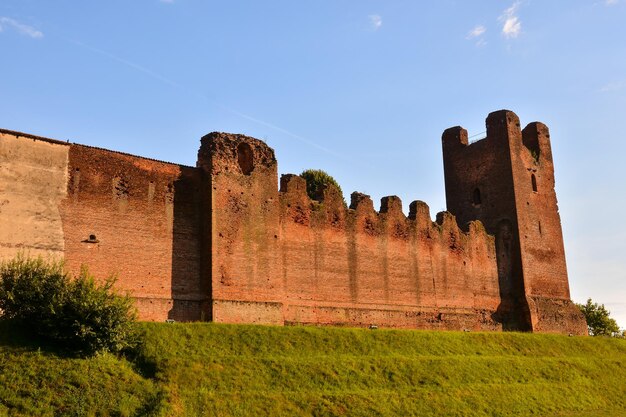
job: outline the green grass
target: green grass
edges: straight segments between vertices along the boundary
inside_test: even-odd
[[[615,417],[626,416],[626,341],[616,339],[511,333],[475,333],[375,330],[339,328],[246,326],[237,325],[141,323],[147,338],[139,358],[133,362],[107,355],[89,359],[65,358],[14,342],[7,332],[0,338],[0,415],[33,415],[278,416],[480,416]]]
[[[129,362],[109,354],[103,354],[90,358],[72,358],[61,352],[42,349],[36,343],[23,337],[24,332],[2,323],[0,327],[0,416],[105,416],[109,415],[120,416],[149,415],[151,410],[159,407],[160,396],[161,392],[155,382],[138,374],[135,366]]]

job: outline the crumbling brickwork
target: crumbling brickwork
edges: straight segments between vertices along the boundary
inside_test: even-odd
[[[554,190],[554,177],[548,129],[536,122],[521,130],[516,114],[505,110],[488,115],[487,138],[469,145],[466,132],[459,127],[446,130],[442,136],[448,212],[438,213],[433,223],[427,204],[414,200],[406,217],[399,197],[384,197],[377,212],[369,196],[354,192],[348,206],[336,187],[328,186],[315,201],[307,196],[305,179],[295,175],[282,175],[278,186],[277,162],[273,150],[261,141],[241,135],[212,133],[202,138],[196,167],[187,167],[96,148],[45,139],[9,131],[0,131],[0,256],[7,258],[22,249],[65,256],[69,268],[75,272],[85,263],[96,276],[118,275],[117,287],[135,296],[141,319],[209,320],[232,323],[319,324],[437,329],[524,330],[585,334],[584,320],[570,300],[559,215]],[[46,196],[32,200],[34,193]]]
[[[486,119],[487,137],[469,145],[466,130],[460,127],[449,128],[442,136],[447,205],[450,212],[456,215],[461,226],[472,219],[481,221],[489,233],[495,236],[500,289],[502,303],[497,314],[506,328],[541,331],[559,331],[578,334],[586,332],[584,319],[570,299],[560,218],[554,188],[554,170],[548,128],[540,122],[531,123],[522,131],[518,117],[512,111],[502,110],[490,114]]]

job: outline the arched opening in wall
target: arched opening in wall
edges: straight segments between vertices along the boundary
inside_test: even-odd
[[[243,174],[248,175],[252,172],[254,168],[253,153],[252,149],[249,144],[244,142],[245,143],[240,143],[237,147],[237,155],[238,163]]]
[[[531,174],[531,180],[532,188],[533,192],[537,192],[537,183],[536,176],[533,174]]]
[[[96,236],[95,234],[90,234],[88,238],[84,240],[82,240],[82,243],[99,243],[99,241]]]
[[[481,194],[480,190],[477,188],[475,189],[474,190],[472,196],[472,202],[475,207],[480,207],[481,203],[482,203]]]

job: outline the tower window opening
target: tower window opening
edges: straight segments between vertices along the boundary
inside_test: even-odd
[[[531,174],[531,180],[532,188],[533,192],[537,192],[537,183],[536,176],[533,174]]]
[[[474,189],[472,197],[472,202],[474,206],[480,206],[482,202],[481,198],[481,194],[479,189],[477,188],[475,189]]]

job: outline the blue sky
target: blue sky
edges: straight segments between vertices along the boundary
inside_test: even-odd
[[[323,168],[338,180],[347,196],[355,190],[371,194],[375,201],[386,195],[400,195],[407,211],[409,202],[418,198],[430,204],[432,216],[445,208],[440,136],[446,127],[462,125],[477,139],[484,133],[484,119],[490,111],[506,108],[517,112],[523,125],[539,119],[550,127],[572,295],[575,301],[584,302],[588,296],[607,305],[621,326],[626,326],[626,229],[623,209],[626,205],[626,140],[623,125],[626,121],[626,0],[499,1],[329,0],[303,1],[97,0],[74,1],[0,0],[0,127],[98,146],[194,166],[200,137],[211,131],[237,132],[263,139],[276,150],[280,173],[297,173],[307,168]]]

